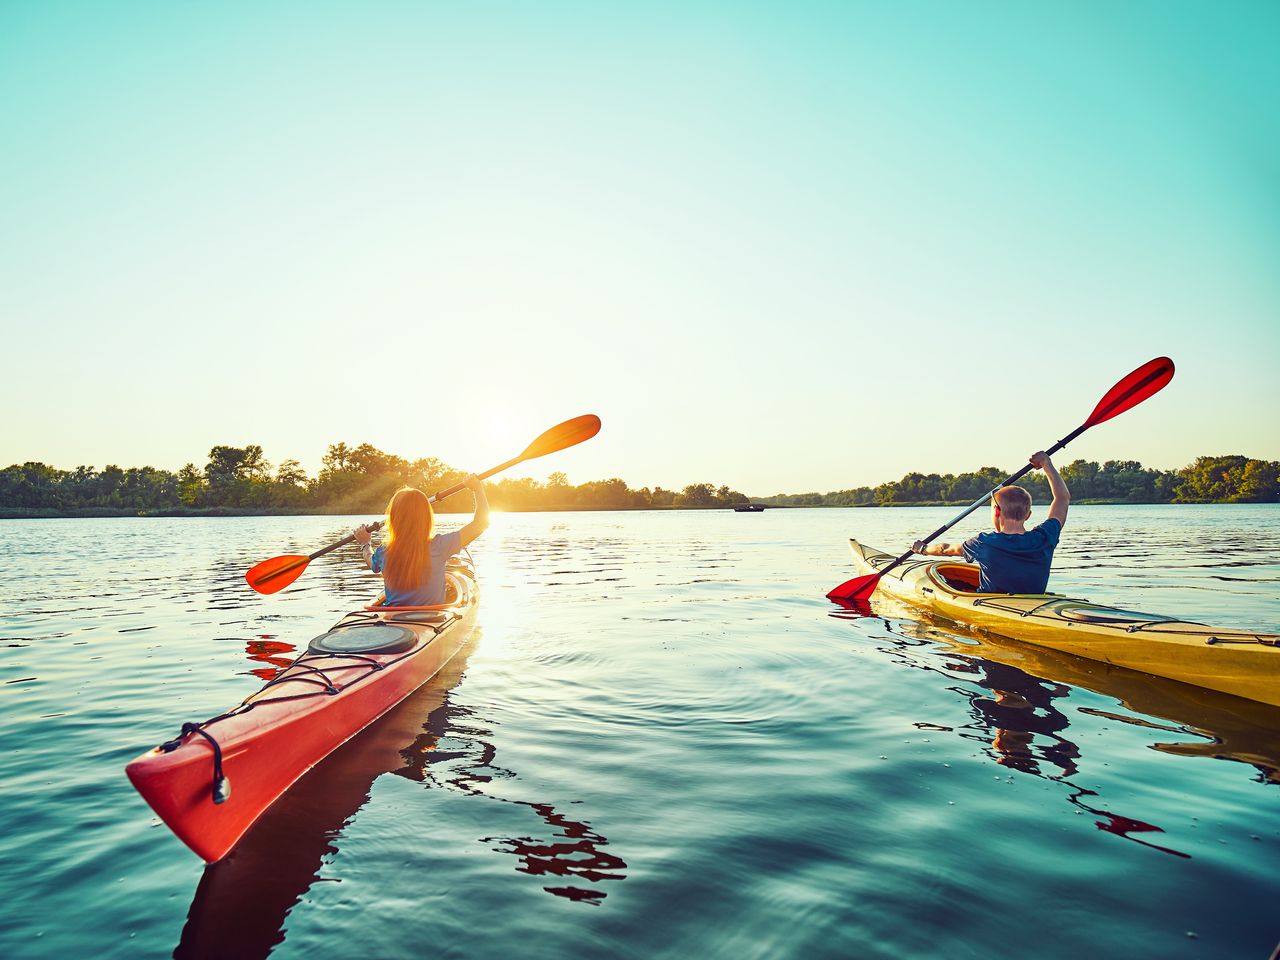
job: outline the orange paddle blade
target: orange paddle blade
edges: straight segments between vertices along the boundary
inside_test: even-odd
[[[273,594],[295,581],[305,569],[311,559],[307,556],[299,555],[282,555],[260,562],[246,573],[245,578],[249,585],[256,591],[263,594]]]
[[[520,456],[519,460],[527,460],[543,456],[578,444],[595,436],[601,428],[601,420],[597,415],[589,414],[571,419],[547,430],[532,442]]]
[[[1174,365],[1172,360],[1166,357],[1158,357],[1139,367],[1113,386],[1098,404],[1086,422],[1086,426],[1093,426],[1115,417],[1149,398],[1169,383],[1174,375]]]
[[[875,590],[882,575],[881,572],[854,578],[841,584],[830,591],[826,595],[829,599],[839,602],[859,602],[864,603],[870,599]]]

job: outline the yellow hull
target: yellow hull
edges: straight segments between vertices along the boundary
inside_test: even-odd
[[[969,563],[924,558],[909,560],[890,571],[878,581],[878,591],[962,625],[1099,661],[1274,705],[1280,706],[1280,635],[1217,628],[1156,615],[1108,607],[1055,594],[1029,595],[977,593],[977,568]],[[850,540],[858,573],[873,574],[890,563],[895,557]]]

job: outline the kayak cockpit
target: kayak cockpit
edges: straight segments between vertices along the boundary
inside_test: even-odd
[[[979,568],[973,564],[951,563],[939,563],[930,568],[929,576],[942,586],[953,592],[970,593],[975,593],[979,592],[980,577]]]
[[[385,604],[385,593],[380,593],[375,601],[365,607],[366,611],[387,614],[389,619],[393,616],[399,619],[405,619],[408,613],[438,612],[442,615],[457,608],[472,603],[474,598],[474,571],[469,562],[463,562],[458,556],[450,559],[445,579],[445,598],[443,603],[426,606],[389,606]]]

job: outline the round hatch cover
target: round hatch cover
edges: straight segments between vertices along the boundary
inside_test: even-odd
[[[1077,622],[1099,624],[1129,624],[1167,621],[1173,619],[1166,616],[1106,607],[1088,605],[1074,606],[1063,605],[1057,612],[1066,619]]]
[[[355,626],[336,629],[310,640],[309,649],[315,652],[330,653],[399,653],[411,648],[417,640],[417,633],[405,627],[381,624]]]

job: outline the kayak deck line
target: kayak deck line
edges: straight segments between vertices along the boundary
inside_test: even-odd
[[[429,608],[397,608],[373,605],[347,614],[325,633],[313,638],[294,662],[235,707],[201,723],[184,723],[180,735],[142,754],[125,768],[130,780],[155,813],[189,847],[209,863],[222,859],[275,800],[322,759],[434,677],[469,639],[476,621],[479,596],[471,566],[454,560],[445,575],[450,594],[448,603]]]
[[[1280,634],[1225,628],[1161,615],[1117,608],[1059,594],[993,594],[977,592],[978,566],[953,560],[911,559],[882,575],[877,588],[881,593],[968,628],[1008,636],[1012,639],[1274,705],[1280,707]],[[896,558],[851,539],[856,568],[862,573],[877,573]]]
[[[257,707],[315,697],[337,695],[363,680],[409,657],[414,656],[436,639],[442,629],[459,619],[455,613],[442,618],[440,628],[420,646],[413,647],[395,659],[383,661],[367,654],[318,652],[308,649],[280,674],[270,680],[258,691],[245,698],[237,707],[199,723],[184,723],[178,736],[159,745],[156,750],[170,753],[182,746],[189,736],[198,735],[211,745],[213,752],[212,800],[216,804],[224,803],[229,797],[228,782],[222,771],[222,745],[206,730],[210,725],[248,712]],[[274,697],[262,697],[272,687],[285,683],[316,684],[320,689]],[[362,665],[367,668],[344,682],[332,680],[326,671],[357,669]],[[332,629],[337,630],[359,625],[359,621],[352,621],[358,614],[349,614]],[[314,661],[354,661],[319,667]],[[375,615],[371,621],[380,622]]]
[[[1129,633],[1153,630],[1157,627],[1179,625],[1194,627],[1209,627],[1204,622],[1183,620],[1159,615],[1141,615],[1148,619],[1134,620],[1072,619],[1070,609],[1059,608],[1058,613],[1064,619],[1062,625],[1068,627],[1083,623],[1093,626],[1121,629]],[[1215,632],[1204,639],[1205,644],[1226,643],[1257,643],[1270,646],[1280,646],[1280,638],[1267,634],[1248,631],[1226,631],[1211,627]],[[971,603],[976,607],[987,607],[1019,614],[1023,617],[1039,615],[1041,610],[1061,599],[1071,600],[1064,595],[1049,594],[1045,603],[1026,611],[1014,606],[1000,606],[1001,599],[1018,595],[998,595],[978,595]],[[956,591],[960,595],[966,591]]]
[[[1052,608],[1055,615],[1048,618],[1066,628],[1082,624],[1094,627],[1117,629],[1127,633],[1146,631],[1161,632],[1158,628],[1174,626],[1197,627],[1212,631],[1203,641],[1207,644],[1230,642],[1254,642],[1270,646],[1280,646],[1280,637],[1260,632],[1223,630],[1197,621],[1184,620],[1161,615],[1118,610],[1062,594],[1013,594],[983,593],[964,589],[951,582],[948,575],[953,573],[952,567],[977,570],[976,565],[951,561],[917,561],[916,565],[928,566],[931,577],[942,579],[955,597],[967,599],[973,607],[985,607],[1017,615],[1022,618],[1039,616],[1045,618],[1044,609]],[[1074,610],[1094,610],[1105,612],[1128,614],[1128,617],[1072,617]],[[868,554],[867,561],[877,565],[881,559],[894,559],[889,554]],[[1029,608],[1023,608],[1015,602],[1020,599],[1042,601]],[[923,592],[931,592],[927,586]]]

